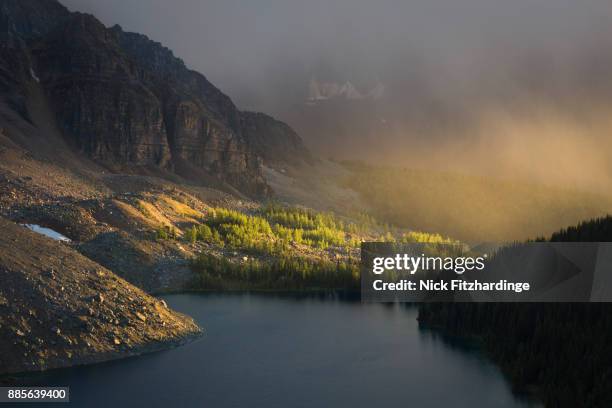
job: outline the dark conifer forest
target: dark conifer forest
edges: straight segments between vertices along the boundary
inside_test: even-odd
[[[446,333],[472,338],[482,343],[491,356],[502,368],[518,391],[533,393],[549,407],[612,407],[612,390],[609,386],[612,376],[612,305],[603,303],[543,304],[455,304],[431,303],[421,305],[419,320],[423,326],[443,329]],[[603,242],[612,241],[612,216],[582,223],[578,226],[565,229],[552,235],[549,241],[560,242]]]

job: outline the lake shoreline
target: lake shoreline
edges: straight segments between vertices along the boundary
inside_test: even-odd
[[[476,348],[483,353],[485,357],[499,368],[508,382],[512,385],[512,391],[517,395],[530,401],[539,402],[543,401],[542,387],[531,385],[523,386],[513,381],[507,367],[504,366],[503,362],[496,358],[494,354],[487,347],[485,340],[482,336],[466,333],[458,333],[451,330],[441,324],[429,323],[418,316],[417,320],[422,328],[439,334],[449,339],[454,339],[466,342]]]
[[[52,367],[42,371],[27,371],[0,375],[0,385],[17,385],[26,381],[30,375],[42,374],[46,376],[54,377],[56,370],[60,377],[66,375],[64,370],[71,368],[87,368],[86,366],[100,365],[109,362],[129,359],[158,352],[171,350],[195,342],[203,336],[203,330],[198,333],[185,336],[178,339],[145,345],[126,352],[106,353],[90,359],[73,364],[67,364],[62,366]],[[341,303],[358,303],[351,301],[360,300],[356,298],[346,298],[334,291],[216,291],[210,290],[208,291],[183,291],[172,293],[165,293],[161,296],[201,295],[206,298],[213,299],[229,298],[234,300],[252,295],[264,302],[272,301],[276,299],[283,301],[299,300],[300,298],[309,299],[315,299],[325,303],[337,301]],[[417,314],[414,318],[419,326],[438,333],[449,339],[451,343],[457,343],[470,342],[470,349],[474,349],[478,353],[482,352],[486,355],[484,360],[490,362],[497,367],[501,367],[486,350],[480,338],[468,338],[446,332],[443,328],[421,322]],[[518,397],[535,401],[538,395],[534,393],[525,393],[512,387],[512,393]],[[503,376],[508,384],[512,384],[504,373]],[[188,317],[193,315],[187,312]],[[200,328],[203,322],[199,322]],[[452,341],[453,337],[457,342]]]
[[[32,370],[14,371],[0,373],[0,385],[9,385],[12,378],[37,373],[44,373],[78,367],[85,366],[96,365],[119,360],[128,359],[162,351],[170,350],[176,348],[186,345],[199,339],[203,336],[204,332],[201,328],[200,332],[185,335],[178,338],[146,344],[127,350],[99,353],[82,358],[77,361],[74,359],[59,359],[53,364],[41,370],[36,369]]]
[[[236,406],[266,406],[272,408],[286,407],[301,401],[307,406],[388,407],[411,404],[418,406],[500,406],[511,408],[534,406],[516,396],[498,368],[476,348],[465,346],[463,341],[446,340],[420,329],[417,320],[417,308],[399,305],[369,304],[345,301],[333,296],[272,296],[260,293],[226,293],[194,293],[163,296],[163,300],[177,312],[191,316],[201,326],[206,328],[205,336],[182,347],[129,359],[23,376],[19,380],[43,386],[60,385],[70,387],[70,399],[75,406],[93,408],[128,404],[132,406],[211,406],[222,408]],[[439,386],[451,390],[448,394],[434,392]],[[472,387],[478,387],[482,392],[465,392]],[[407,378],[410,373],[421,374]]]

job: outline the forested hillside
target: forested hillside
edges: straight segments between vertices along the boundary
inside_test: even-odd
[[[372,218],[364,215],[354,218],[340,217],[332,213],[318,212],[303,208],[269,204],[248,213],[222,208],[211,208],[206,217],[186,230],[182,239],[194,245],[199,243],[207,247],[192,261],[192,268],[198,273],[191,288],[198,289],[324,290],[335,289],[358,291],[360,279],[359,266],[361,241],[413,242],[447,242],[451,240],[440,235],[402,230],[378,223]],[[163,230],[158,233],[167,238],[168,232]]]
[[[605,215],[612,212],[612,198],[602,195],[547,186],[526,182],[502,180],[493,178],[440,172],[386,167],[377,167],[355,163],[345,163],[352,173],[346,184],[360,193],[365,202],[372,206],[373,216],[395,225],[442,233],[467,241],[504,241],[524,240],[534,236],[549,235],[563,226],[575,224],[582,220]]]
[[[523,391],[534,391],[549,407],[608,407],[612,405],[612,390],[609,386],[612,375],[612,305],[606,303],[584,304],[437,304],[421,304],[419,320],[424,326],[442,329],[446,332],[479,340],[501,366],[517,389]],[[553,234],[549,240],[558,242],[573,241],[589,242],[598,241],[612,241],[612,216],[588,221]]]

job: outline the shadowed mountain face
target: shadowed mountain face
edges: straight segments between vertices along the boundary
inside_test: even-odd
[[[213,178],[230,184],[244,193],[254,196],[265,196],[271,192],[262,175],[263,161],[282,162],[308,156],[300,138],[287,126],[263,114],[246,113],[239,111],[230,99],[215,87],[202,75],[189,69],[166,48],[142,35],[124,32],[119,26],[107,28],[91,15],[70,12],[54,0],[1,0],[0,5],[0,29],[1,33],[0,92],[5,103],[27,120],[32,116],[28,102],[33,89],[40,89],[55,116],[57,126],[68,143],[91,158],[111,167],[152,166],[172,171],[185,178],[200,182]]]

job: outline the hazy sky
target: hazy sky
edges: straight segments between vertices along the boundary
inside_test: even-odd
[[[292,92],[308,77],[323,67],[351,78],[381,77],[388,80],[398,80],[404,75],[423,75],[418,70],[425,70],[444,84],[454,84],[455,92],[474,86],[474,80],[496,82],[521,74],[519,68],[509,71],[508,65],[517,66],[523,62],[548,68],[580,69],[566,63],[602,47],[612,51],[612,1],[605,0],[287,0],[62,0],[70,9],[93,13],[107,25],[120,24],[125,30],[141,32],[169,47],[191,67],[202,72],[241,104],[251,105]]]

